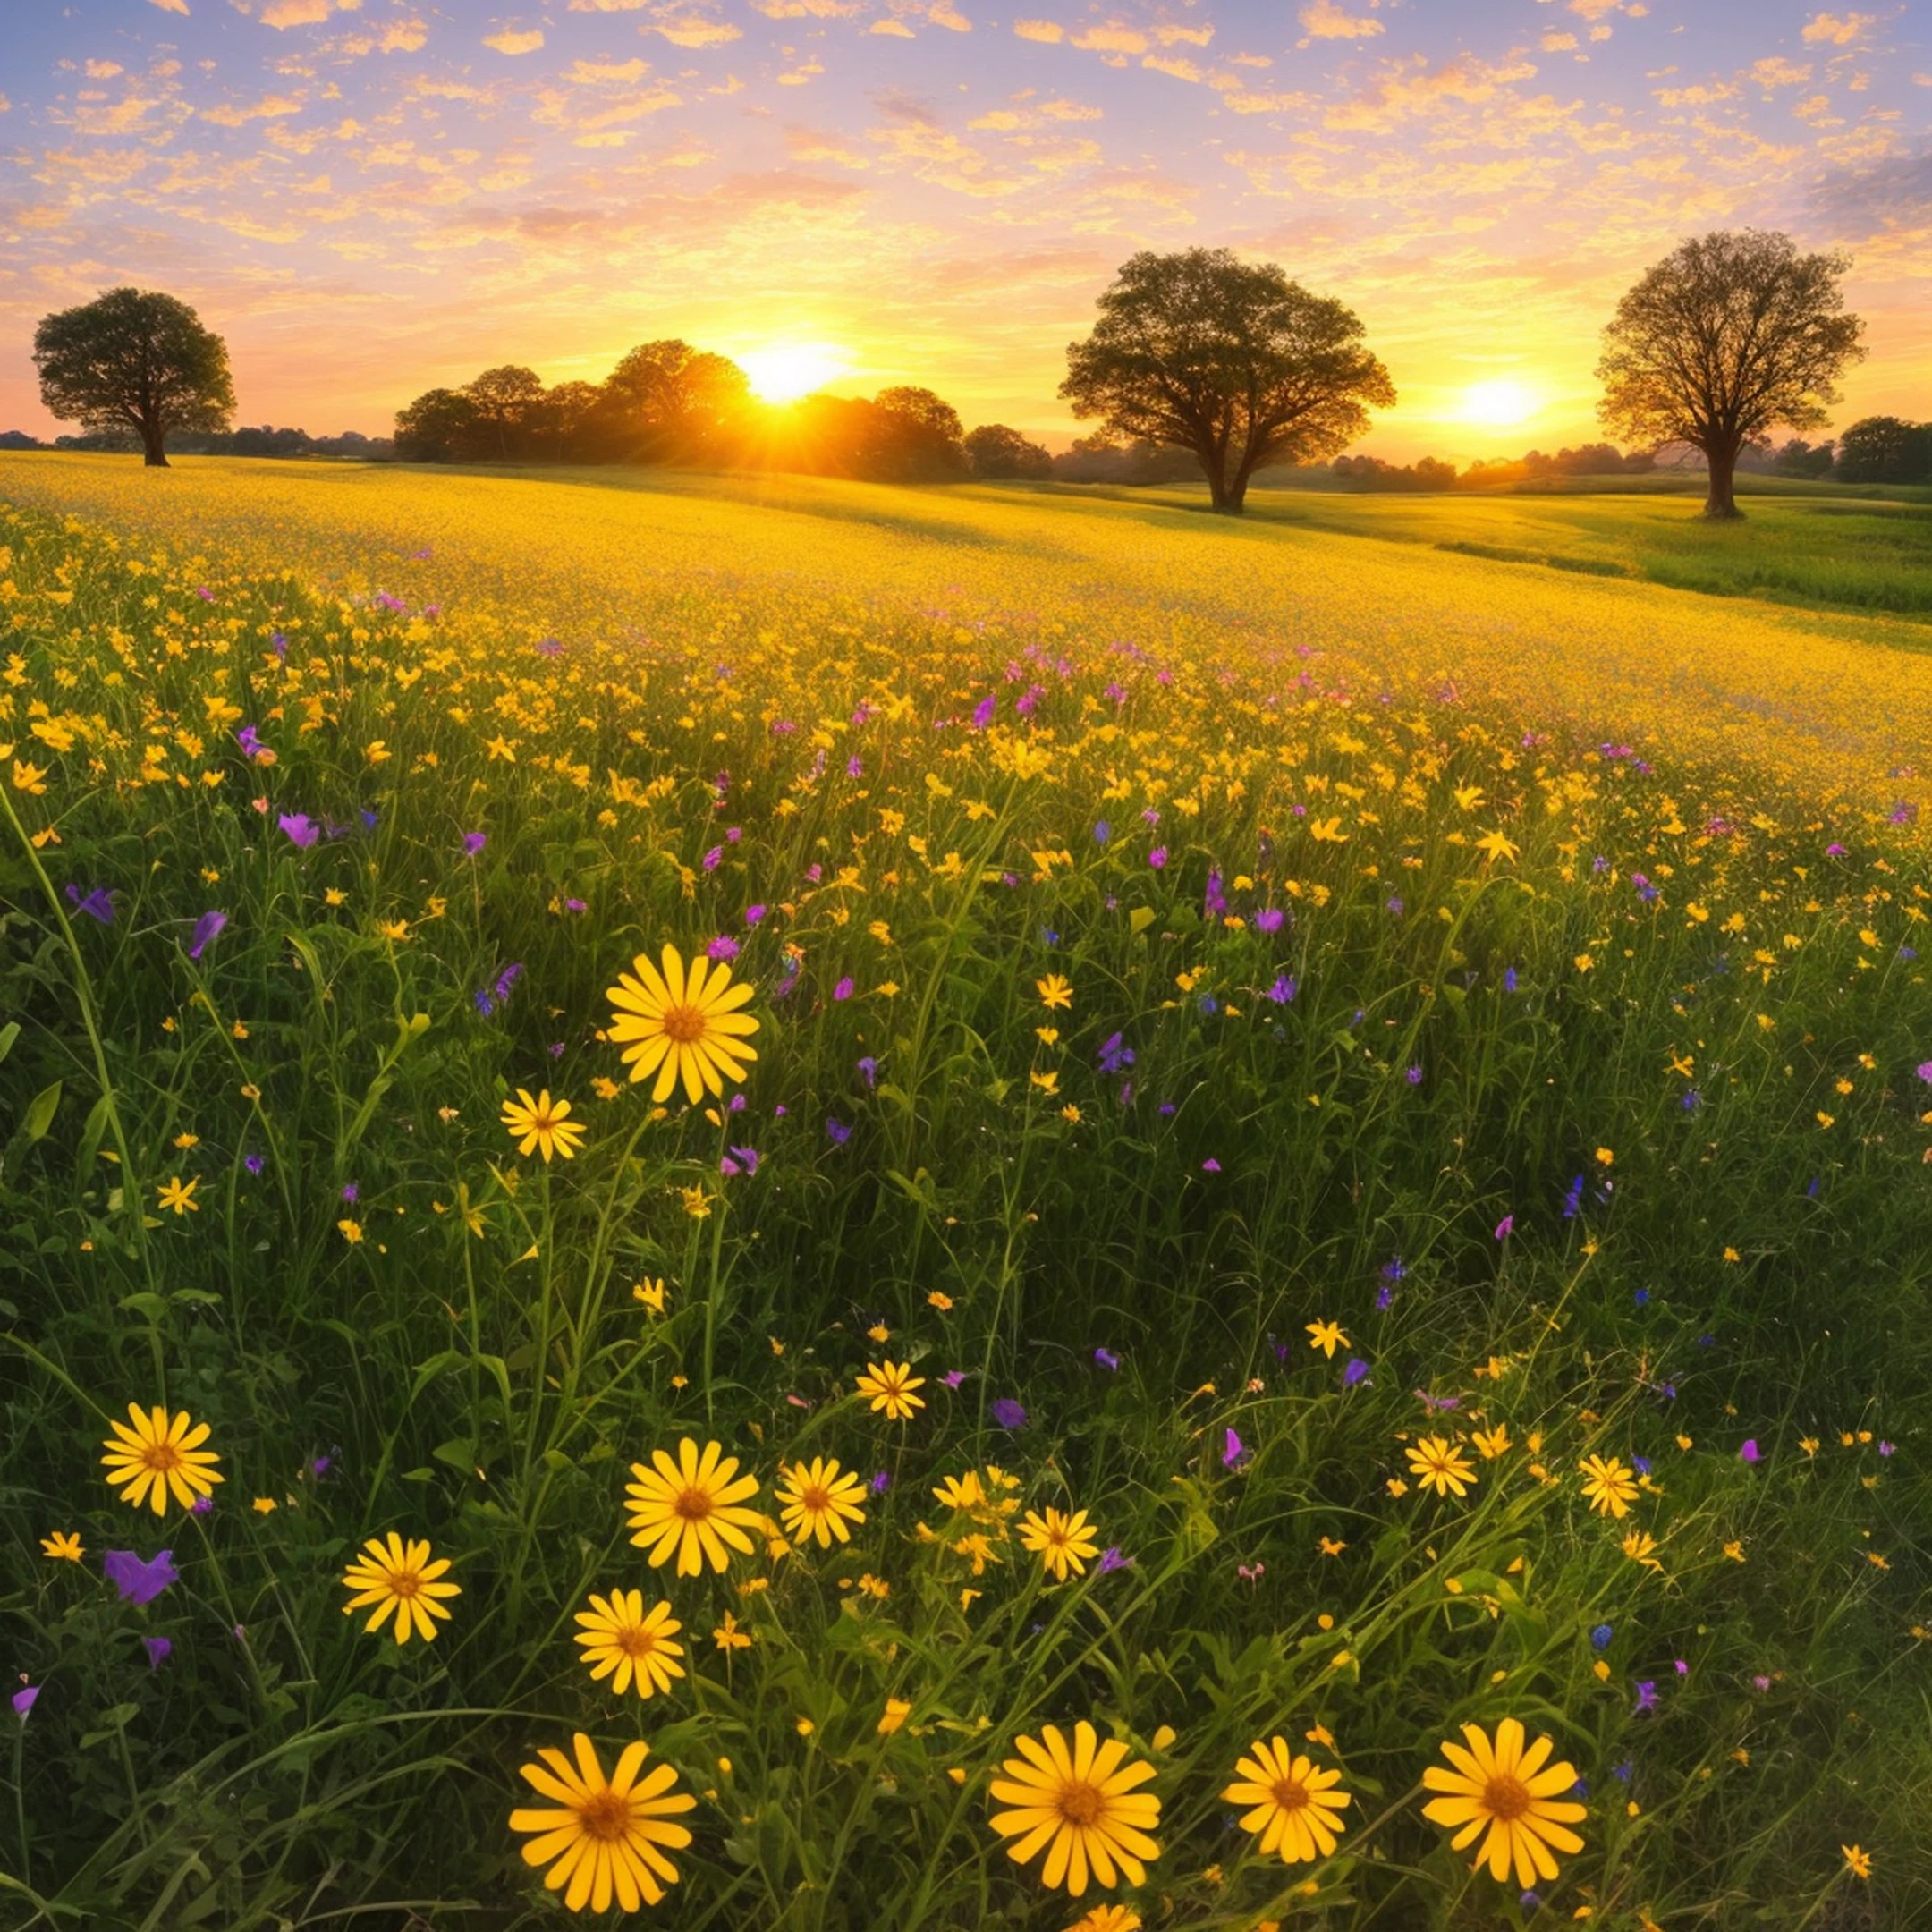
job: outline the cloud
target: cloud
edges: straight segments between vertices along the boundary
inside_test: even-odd
[[[1041,103],[1038,111],[1044,119],[1059,122],[1085,122],[1103,119],[1103,112],[1099,107],[1084,105],[1063,98],[1055,98]]]
[[[1016,19],[1013,23],[1013,31],[1019,38],[1044,44],[1056,44],[1063,39],[1063,30],[1058,24],[1049,21],[1032,19]]]
[[[848,18],[860,11],[859,0],[752,0],[757,11],[773,20],[806,17],[825,18]]]
[[[287,97],[273,95],[252,106],[242,107],[230,106],[199,109],[199,118],[218,125],[236,128],[256,119],[270,120],[296,114],[301,111],[301,102]]]
[[[741,30],[734,25],[708,18],[693,11],[673,12],[640,28],[640,32],[656,32],[674,45],[693,49],[724,44],[741,38]]]
[[[1379,36],[1385,30],[1378,20],[1348,15],[1334,0],[1311,0],[1311,4],[1302,7],[1299,16],[1303,30],[1311,39],[1352,39]]]
[[[534,29],[527,31],[506,30],[484,38],[483,44],[507,56],[515,56],[537,50],[546,45],[543,30]]]
[[[1846,46],[1858,39],[1865,30],[1877,23],[1877,17],[1851,12],[1842,18],[1826,11],[1813,17],[1802,30],[1801,39],[1808,44],[1827,43],[1837,46]]]
[[[412,52],[419,50],[428,41],[428,28],[419,18],[387,22],[378,33],[344,34],[321,44],[315,51],[320,56],[359,58],[372,52]]]
[[[164,11],[185,16],[189,15],[190,10],[186,0],[150,0],[150,4]]]
[[[1665,107],[1707,106],[1736,97],[1740,90],[1733,83],[1719,82],[1708,86],[1699,83],[1686,88],[1653,90],[1655,97]]]
[[[570,0],[569,11],[574,13],[605,13],[640,11],[648,4],[649,0]]]
[[[1148,43],[1145,35],[1114,21],[1104,25],[1088,29],[1072,37],[1071,44],[1080,49],[1137,55],[1146,52]]]
[[[1812,71],[1809,64],[1796,64],[1779,56],[1762,58],[1754,63],[1749,72],[1752,80],[1767,89],[1801,85],[1809,79]]]
[[[1204,79],[1202,70],[1192,62],[1184,58],[1148,54],[1141,60],[1141,68],[1159,72],[1185,81],[1198,83]]]
[[[872,22],[867,30],[869,34],[910,38],[916,38],[912,31],[895,18],[882,18]]]
[[[1540,48],[1546,52],[1562,52],[1574,50],[1579,44],[1576,37],[1573,33],[1546,30],[1540,38]]]
[[[1471,105],[1490,101],[1508,84],[1534,76],[1538,69],[1530,62],[1517,60],[1492,67],[1473,55],[1461,55],[1431,70],[1421,55],[1385,66],[1381,79],[1362,93],[1328,109],[1323,125],[1334,130],[1369,132],[1385,132],[1411,117],[1428,114],[1447,102]]]
[[[327,20],[333,12],[353,12],[360,8],[362,0],[270,0],[270,4],[264,7],[259,16],[262,24],[279,30],[303,25],[318,24]]]
[[[0,93],[0,113],[10,112],[12,105],[10,100],[4,93]]]
[[[109,79],[122,74],[125,70],[118,64],[112,61],[88,59],[84,64],[84,72],[88,78],[96,80]]]
[[[1174,25],[1165,25],[1156,28],[1154,38],[1163,47],[1181,44],[1204,47],[1211,43],[1215,30],[1211,25],[1199,28],[1190,28]]]
[[[777,84],[784,86],[803,86],[825,72],[823,64],[815,60],[808,60],[797,68],[775,76]]]
[[[634,83],[650,71],[650,64],[638,57],[621,64],[582,60],[576,60],[565,78],[577,84],[589,85],[611,81]]]
[[[955,32],[969,32],[972,30],[972,22],[949,4],[949,0],[934,0],[934,4],[929,6],[927,17],[933,24]]]

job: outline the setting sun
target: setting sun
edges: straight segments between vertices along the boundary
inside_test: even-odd
[[[1460,414],[1462,420],[1493,428],[1509,428],[1521,423],[1538,412],[1541,402],[1537,393],[1526,384],[1513,378],[1501,377],[1477,382],[1465,391]]]
[[[747,373],[755,395],[769,403],[787,403],[807,395],[843,371],[846,361],[837,352],[819,344],[784,343],[749,352],[735,358]]]

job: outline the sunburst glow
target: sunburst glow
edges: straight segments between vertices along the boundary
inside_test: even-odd
[[[748,374],[754,394],[766,402],[781,404],[797,400],[837,377],[847,366],[839,352],[821,344],[782,343],[741,353],[735,359]]]
[[[1497,428],[1515,427],[1535,415],[1540,408],[1540,397],[1529,385],[1513,378],[1499,377],[1473,384],[1465,392],[1458,416],[1463,421]]]

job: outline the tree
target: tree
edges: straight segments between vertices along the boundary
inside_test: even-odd
[[[448,462],[470,460],[475,453],[478,442],[477,406],[465,393],[439,387],[419,396],[396,414],[394,431],[395,454],[403,461]]]
[[[680,339],[645,343],[627,353],[606,379],[597,421],[616,454],[646,462],[691,461],[717,454],[733,442],[749,409],[751,391],[744,371],[724,356],[695,349]]]
[[[885,417],[886,448],[883,453],[882,473],[902,480],[939,480],[963,475],[969,468],[960,418],[953,407],[929,389],[907,385],[885,388],[874,399],[874,405]]]
[[[1606,388],[1597,413],[1611,430],[1655,447],[1678,441],[1701,450],[1708,469],[1707,518],[1736,518],[1733,481],[1740,451],[1780,423],[1796,431],[1822,426],[1838,395],[1835,381],[1846,364],[1863,356],[1860,319],[1844,311],[1839,282],[1851,265],[1843,254],[1801,254],[1784,233],[1719,231],[1688,241],[1648,271],[1623,297],[1605,333],[1597,375]]]
[[[554,443],[556,460],[562,463],[580,453],[586,429],[604,400],[601,386],[580,380],[570,380],[553,386],[544,395],[540,414],[543,431]]]
[[[462,393],[471,405],[476,433],[487,453],[506,462],[526,455],[545,397],[544,384],[533,370],[520,365],[501,365],[486,370],[464,386]]]
[[[1881,416],[1863,419],[1851,425],[1838,440],[1835,474],[1839,480],[1850,482],[1911,483],[1932,480],[1932,423],[1913,423],[1895,417]]]
[[[964,436],[963,446],[974,477],[987,479],[1048,478],[1053,474],[1053,458],[1045,446],[1025,437],[1021,433],[1000,423],[978,427]]]
[[[1201,464],[1216,511],[1239,515],[1253,472],[1269,461],[1308,462],[1333,455],[1368,428],[1367,406],[1392,407],[1396,395],[1385,366],[1361,344],[1362,324],[1342,302],[1305,292],[1273,264],[1245,265],[1230,250],[1196,248],[1173,254],[1137,253],[1099,299],[1100,318],[1089,339],[1068,345],[1069,374],[1059,388],[1080,418],[1098,417],[1111,435],[1189,449]]]
[[[106,292],[93,302],[48,315],[37,327],[33,351],[44,405],[57,419],[80,422],[87,431],[130,430],[140,437],[147,467],[166,467],[165,443],[169,430],[225,430],[235,402],[225,343],[203,326],[192,309],[170,295],[123,287]]]

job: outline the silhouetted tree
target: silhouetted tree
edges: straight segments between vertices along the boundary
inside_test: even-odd
[[[1059,392],[1082,418],[1097,417],[1115,436],[1180,446],[1193,452],[1207,477],[1215,510],[1239,514],[1251,474],[1269,461],[1308,462],[1335,454],[1368,428],[1367,405],[1392,407],[1396,396],[1385,368],[1361,343],[1362,324],[1343,303],[1303,291],[1273,264],[1246,265],[1229,250],[1195,249],[1165,256],[1144,251],[1131,258],[1099,300],[1100,318],[1089,339],[1068,345],[1069,373]]]
[[[479,433],[476,406],[465,392],[438,387],[420,395],[396,414],[394,441],[396,456],[404,461],[447,462],[472,459],[478,450]]]
[[[1839,281],[1851,265],[1843,254],[1801,255],[1782,233],[1719,231],[1688,241],[1648,271],[1624,296],[1604,334],[1605,348],[1597,372],[1606,389],[1597,413],[1612,430],[1655,446],[1676,440],[1699,449],[1708,465],[1706,517],[1736,518],[1733,481],[1740,451],[1779,424],[1801,430],[1823,425],[1838,394],[1835,381],[1847,363],[1862,356],[1860,319],[1844,311]]]
[[[463,394],[472,406],[475,433],[487,453],[505,462],[519,460],[529,453],[529,446],[539,427],[538,419],[546,394],[543,383],[533,370],[520,365],[501,365],[486,370],[464,386]]]
[[[580,380],[572,380],[553,386],[544,395],[538,415],[541,433],[550,445],[556,462],[563,462],[585,454],[586,429],[604,401],[604,391],[599,386]]]
[[[969,468],[960,417],[953,408],[930,389],[901,385],[880,391],[873,400],[875,408],[889,419],[884,427],[886,441],[884,469],[905,480],[942,480],[964,475]]]
[[[1838,440],[1835,475],[1846,482],[1916,483],[1932,480],[1932,423],[1914,423],[1896,417],[1880,416],[1863,419],[1849,427]]]
[[[1003,424],[990,424],[978,427],[964,436],[964,449],[974,477],[987,479],[1047,478],[1053,474],[1053,458],[1045,446],[1025,437],[1021,433]]]
[[[741,368],[727,358],[671,338],[645,343],[626,353],[603,386],[603,399],[594,419],[596,432],[614,454],[635,460],[657,462],[697,461],[720,455],[731,448],[741,433],[750,399],[749,380]]]
[[[95,301],[47,316],[37,327],[33,351],[44,404],[57,419],[77,421],[91,432],[131,431],[140,437],[147,466],[166,467],[165,437],[171,429],[224,430],[235,399],[223,338],[204,328],[193,309],[171,295],[124,287],[106,292]]]

